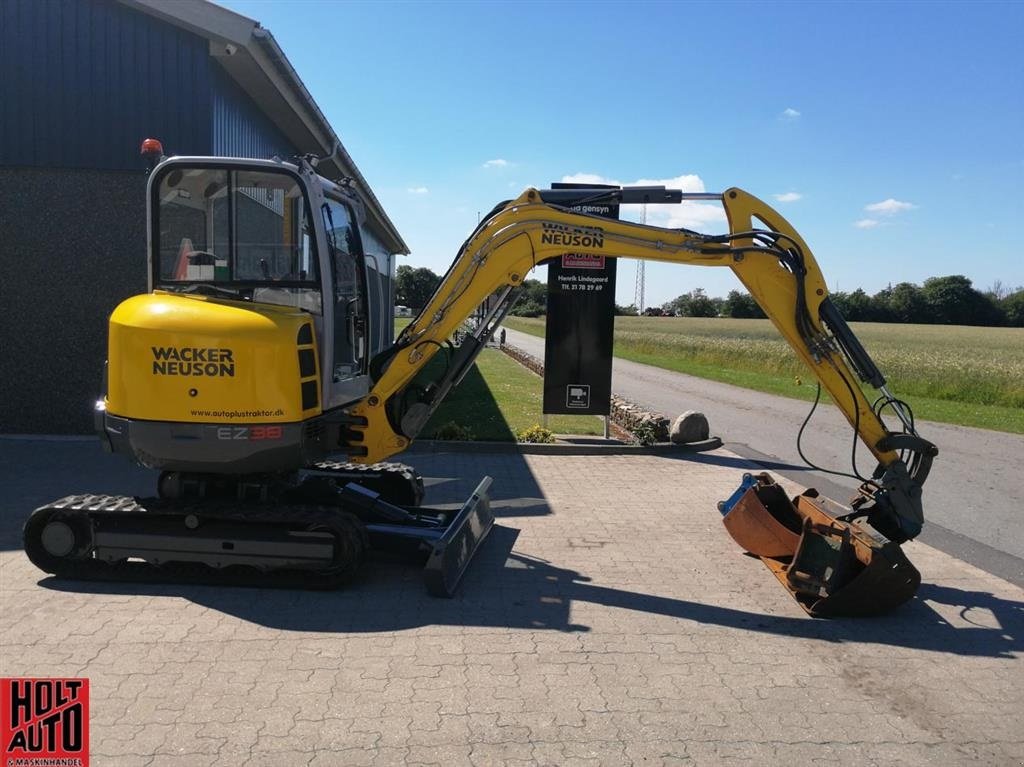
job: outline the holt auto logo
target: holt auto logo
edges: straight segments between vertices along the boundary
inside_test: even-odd
[[[88,717],[89,709],[89,679],[73,678],[1,678],[0,683],[0,767],[88,767],[89,741]]]

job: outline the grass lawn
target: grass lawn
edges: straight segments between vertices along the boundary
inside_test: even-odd
[[[439,427],[451,422],[470,429],[476,440],[493,441],[515,441],[515,432],[542,424],[543,381],[539,376],[495,349],[484,349],[457,389],[452,390],[421,432],[420,438],[431,439]],[[603,420],[594,416],[553,416],[548,418],[548,428],[556,434],[603,435]],[[411,322],[410,318],[395,318],[396,334]],[[429,363],[433,375],[440,375],[441,366],[437,358]]]
[[[457,388],[451,392],[432,417],[421,433],[421,438],[431,439],[438,428],[449,422],[471,429],[475,439],[493,441],[515,441],[515,432],[542,423],[542,405],[543,383],[541,378],[498,350],[485,349]],[[548,428],[555,433],[587,435],[603,435],[603,420],[594,416],[549,416]]]
[[[909,402],[918,418],[1024,434],[1024,329],[870,323],[852,323],[852,328],[885,375],[894,394]],[[809,400],[814,398],[814,379],[767,320],[737,320],[722,318],[670,318],[616,317],[615,355],[621,358],[770,393]],[[505,322],[511,328],[543,337],[544,319],[510,317]]]

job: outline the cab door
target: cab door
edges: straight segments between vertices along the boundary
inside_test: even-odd
[[[331,329],[325,351],[325,372],[330,374],[328,381],[330,388],[325,397],[327,407],[335,407],[365,396],[369,389],[367,370],[369,351],[369,328],[366,267],[352,209],[340,199],[326,197],[321,210],[330,265],[331,299],[332,308]]]

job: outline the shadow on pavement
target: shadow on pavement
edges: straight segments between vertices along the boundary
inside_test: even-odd
[[[812,471],[808,466],[773,460],[758,460],[713,452],[694,452],[696,453],[672,454],[667,454],[661,457],[670,459],[733,468],[751,472],[768,470],[785,471]],[[725,444],[725,449],[732,449],[729,444]]]
[[[105,453],[97,440],[90,438],[75,440],[19,439],[0,439],[0,487],[4,491],[0,499],[0,551],[22,549],[22,525],[35,508],[68,495],[87,493],[149,497],[155,494],[158,472],[140,467],[121,456]],[[495,480],[491,493],[496,517],[544,516],[552,512],[528,466],[523,460],[499,461],[488,455],[458,455],[459,476],[452,475],[453,454],[449,453],[405,453],[392,459],[413,464],[424,476],[430,505],[460,505],[484,475],[492,475]]]
[[[1005,657],[1024,652],[1024,604],[983,592],[929,584],[923,585],[915,599],[891,615],[873,619],[819,620],[798,616],[776,616],[604,586],[584,574],[514,552],[518,529],[499,523],[474,560],[455,599],[442,601],[426,595],[418,565],[383,555],[375,556],[365,569],[361,580],[345,591],[309,592],[267,589],[129,582],[75,582],[46,577],[39,582],[45,588],[67,592],[180,597],[264,627],[290,631],[325,632],[384,632],[429,625],[454,625],[586,632],[590,627],[572,622],[572,603],[589,603],[713,626],[737,628],[759,633],[903,647],[970,656]],[[0,441],[0,464],[7,493],[0,511],[0,547],[19,550],[21,525],[32,507],[69,493],[87,491],[145,495],[151,493],[156,475],[101,452],[96,444]],[[459,504],[486,473],[494,476],[492,503],[499,519],[551,514],[551,509],[523,456],[431,453],[400,456],[416,466],[428,480],[430,505]],[[741,467],[739,459],[705,454],[678,458]],[[960,614],[955,626],[942,615]]]
[[[969,656],[1009,658],[1024,651],[1024,605],[986,593],[925,584],[914,600],[891,615],[869,619],[818,619],[760,614],[748,611],[602,586],[583,574],[513,552],[519,530],[498,524],[471,566],[455,599],[445,600],[427,597],[416,565],[381,556],[368,565],[360,582],[340,592],[309,592],[164,584],[70,582],[47,577],[39,583],[46,588],[75,592],[178,597],[268,628],[290,631],[343,633],[388,632],[430,625],[448,625],[584,632],[590,627],[570,622],[572,604],[583,602],[668,617],[710,626],[720,626],[767,634],[809,638],[835,643],[851,642],[886,645]],[[955,607],[969,627],[953,627],[931,604]]]
[[[85,493],[150,496],[154,494],[158,472],[134,465],[121,456],[114,456],[103,451],[98,439],[32,439],[0,438],[0,488],[4,489],[0,501],[0,550],[20,550],[22,546],[22,528],[25,521],[35,508],[68,495]]]

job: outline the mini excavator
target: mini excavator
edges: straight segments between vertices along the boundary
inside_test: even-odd
[[[825,280],[805,241],[776,210],[737,188],[713,195],[654,187],[528,190],[482,216],[429,301],[388,349],[370,355],[369,335],[391,319],[390,301],[378,294],[374,312],[363,205],[352,183],[322,178],[312,156],[291,161],[165,156],[157,141],[146,140],[143,151],[155,154],[148,180],[148,293],[126,299],[111,314],[103,396],[95,405],[96,430],[106,449],[160,471],[155,498],[82,494],[66,497],[33,511],[23,530],[29,560],[47,573],[73,579],[134,578],[335,588],[351,580],[370,547],[401,549],[424,558],[426,587],[434,595],[451,596],[493,523],[486,477],[457,511],[423,507],[423,482],[411,467],[386,461],[409,446],[450,390],[460,382],[505,316],[531,268],[565,254],[633,258],[732,269],[797,355],[807,365],[879,464],[847,508],[809,491],[792,499],[766,475],[746,475],[736,492],[719,506],[726,528],[743,548],[762,559],[805,609],[813,615],[862,615],[888,610],[913,596],[921,578],[899,547],[919,533],[923,523],[921,492],[937,448],[916,433],[912,411],[889,391],[886,381],[829,298]],[[730,231],[716,235],[589,216],[571,206],[606,203],[678,204],[689,200],[721,203]],[[487,307],[470,333],[457,332],[483,303]],[[873,403],[863,392],[866,385],[879,392]],[[885,426],[883,414],[899,423],[895,431]]]

